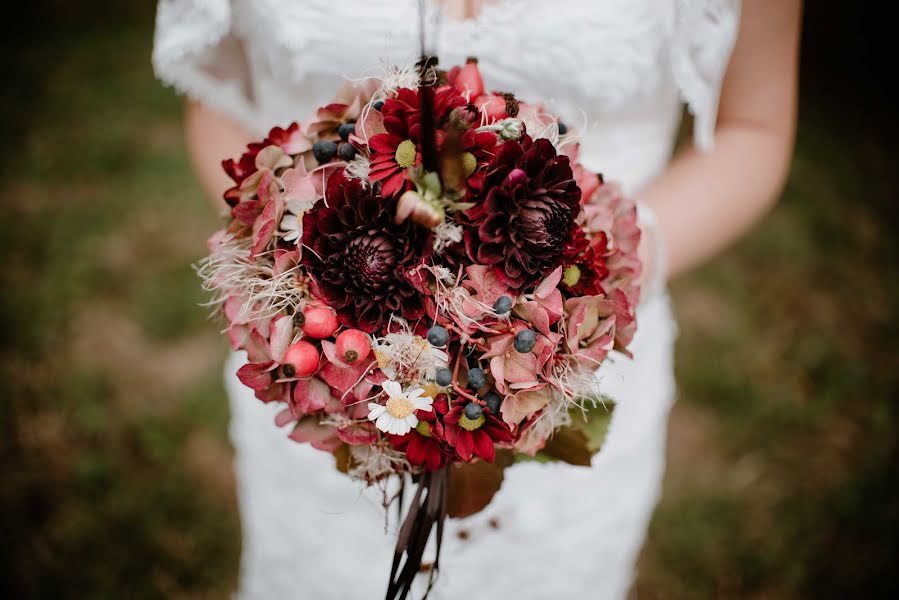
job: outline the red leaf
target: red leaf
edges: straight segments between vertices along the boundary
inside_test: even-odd
[[[257,391],[268,388],[272,382],[270,372],[279,366],[273,361],[258,363],[248,363],[238,369],[237,376],[243,384]]]
[[[447,506],[449,516],[456,518],[466,517],[476,513],[486,507],[500,488],[504,478],[504,470],[514,462],[512,451],[500,450],[496,455],[495,462],[454,463],[448,467],[449,471]]]

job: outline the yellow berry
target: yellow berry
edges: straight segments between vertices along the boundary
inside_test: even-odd
[[[576,265],[570,265],[564,269],[562,278],[563,282],[566,286],[571,287],[575,286],[579,281],[581,277],[581,272],[580,268]]]
[[[485,422],[485,418],[483,414],[476,419],[473,420],[466,417],[463,413],[460,417],[458,422],[459,426],[468,431],[472,431],[476,430],[482,426]]]
[[[397,147],[395,155],[395,159],[398,165],[403,168],[407,168],[411,166],[415,163],[416,153],[416,149],[415,145],[412,141],[408,139],[401,142]]]
[[[465,174],[465,178],[471,176],[477,168],[477,161],[474,155],[470,152],[465,152],[462,156],[462,163]]]

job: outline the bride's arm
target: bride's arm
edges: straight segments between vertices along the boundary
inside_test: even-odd
[[[225,190],[231,187],[233,183],[223,170],[221,164],[222,159],[226,157],[238,158],[252,138],[239,124],[225,114],[193,100],[188,100],[185,112],[185,126],[187,149],[194,171],[207,197],[212,203],[217,212],[222,210],[225,206],[222,195]]]
[[[679,153],[665,172],[643,192],[641,199],[654,210],[660,232],[666,244],[669,271],[672,276],[687,270],[715,254],[742,234],[769,209],[779,195],[788,172],[792,152],[796,115],[798,53],[801,10],[801,0],[752,0],[744,2],[739,33],[722,89],[714,149],[708,154],[689,148]]]

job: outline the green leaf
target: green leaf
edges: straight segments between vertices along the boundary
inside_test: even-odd
[[[615,406],[614,402],[606,400],[605,406],[601,405],[594,408],[589,411],[586,420],[579,418],[577,415],[572,418],[580,420],[581,429],[589,440],[589,448],[593,454],[599,452],[603,445],[611,422],[612,414]]]
[[[568,426],[558,429],[547,442],[545,447],[534,458],[542,462],[547,459],[560,461],[579,466],[590,466],[592,458],[602,447],[606,437],[615,403],[607,398],[603,398],[600,404],[584,413],[577,409],[571,411],[572,423]]]
[[[562,427],[553,433],[540,453],[551,458],[579,466],[590,466],[593,453],[589,450],[590,440],[582,430],[571,427]]]

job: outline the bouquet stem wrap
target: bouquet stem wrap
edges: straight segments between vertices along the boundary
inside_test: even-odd
[[[391,570],[390,580],[386,595],[386,600],[405,600],[409,595],[414,577],[421,571],[423,554],[432,531],[436,530],[436,550],[434,562],[430,570],[429,585],[423,598],[427,598],[437,574],[447,508],[448,473],[446,466],[436,471],[426,471],[422,475],[399,533]]]

